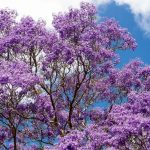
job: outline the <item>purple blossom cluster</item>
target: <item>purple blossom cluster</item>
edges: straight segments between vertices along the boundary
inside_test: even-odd
[[[129,101],[124,104],[120,105],[113,105],[113,106],[110,113],[106,116],[105,112],[102,113],[98,110],[94,110],[93,114],[91,114],[92,122],[94,117],[94,122],[86,127],[84,130],[78,131],[74,130],[70,133],[64,137],[61,137],[60,142],[59,144],[54,147],[54,149],[63,150],[69,149],[78,150],[103,149],[103,148],[116,150],[125,149],[139,149],[146,150],[150,149],[150,145],[149,141],[150,137],[150,126],[149,111],[150,103],[149,105],[150,93],[148,92],[143,92],[139,94],[137,93],[131,92],[128,96]],[[97,114],[96,116],[94,115]]]
[[[22,18],[18,23],[16,20],[17,13],[13,10],[5,9],[0,10],[0,149],[13,150],[50,150],[110,150],[150,150],[150,67],[145,65],[139,60],[134,60],[126,65],[121,70],[115,66],[120,62],[119,57],[116,51],[129,49],[134,50],[137,45],[131,34],[125,29],[120,26],[116,20],[112,19],[103,20],[97,23],[96,16],[96,7],[91,4],[82,2],[79,10],[71,8],[68,12],[54,15],[53,23],[54,29],[51,30],[46,27],[46,23],[42,20],[36,21],[29,16]],[[98,103],[103,101],[107,103],[107,108],[93,107]]]

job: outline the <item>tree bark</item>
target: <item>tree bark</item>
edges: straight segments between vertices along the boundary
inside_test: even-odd
[[[14,127],[12,128],[13,140],[14,146],[14,150],[17,150],[17,139],[16,128]]]

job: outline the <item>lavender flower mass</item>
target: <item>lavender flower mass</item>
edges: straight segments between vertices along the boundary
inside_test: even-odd
[[[138,59],[133,60],[121,68],[116,67],[120,63],[117,51],[136,50],[137,44],[135,40],[127,29],[121,27],[115,19],[104,19],[97,23],[96,15],[97,11],[93,4],[82,2],[79,9],[70,8],[68,12],[64,12],[54,15],[52,24],[55,29],[48,29],[45,21],[41,20],[36,21],[30,16],[24,17],[17,21],[17,12],[9,9],[1,9],[0,12],[0,149],[3,150],[150,150],[150,66],[146,65]],[[103,101],[107,102],[106,108],[92,106]]]

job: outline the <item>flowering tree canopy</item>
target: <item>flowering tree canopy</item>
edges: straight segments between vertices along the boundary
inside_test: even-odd
[[[94,5],[87,3],[81,3],[80,9],[75,9],[71,8],[68,12],[55,15],[52,23],[55,28],[52,30],[48,29],[45,22],[41,20],[37,21],[28,16],[23,18],[18,22],[16,20],[17,14],[14,10],[4,9],[0,10],[0,149],[13,150],[72,150],[150,150],[150,67],[145,65],[138,59],[134,60],[120,69],[116,66],[119,62],[118,50],[134,50],[137,45],[133,37],[126,29],[121,27],[116,20],[112,19],[103,20],[97,23],[96,16],[96,9]],[[97,103],[106,102],[108,106],[105,108],[95,107]]]

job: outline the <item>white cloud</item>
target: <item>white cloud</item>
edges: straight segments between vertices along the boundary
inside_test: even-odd
[[[141,28],[142,29],[144,30],[147,35],[150,35],[150,0],[96,0],[97,2],[97,3],[101,4],[103,2],[107,3],[111,2],[115,2],[118,5],[128,5],[131,11],[135,18],[135,20],[137,23]]]
[[[48,25],[51,25],[52,17],[52,13],[57,13],[61,11],[65,11],[68,10],[68,7],[73,7],[78,8],[82,0],[0,0],[0,8],[4,8],[7,7],[12,9],[16,9],[20,17],[28,15],[32,16],[33,18],[37,20],[37,19],[42,18],[47,21]],[[105,4],[115,1],[117,3],[115,4],[122,5],[127,4],[130,8],[131,12],[134,14],[135,18],[135,19],[139,25],[146,33],[150,33],[150,0],[85,0],[83,1],[89,2],[93,2],[98,5]]]
[[[81,1],[83,1],[84,0],[5,0],[0,0],[0,8],[3,8],[8,7],[8,8],[17,10],[18,14],[19,14],[19,18],[23,16],[25,16],[29,15],[33,17],[33,18],[37,20],[37,19],[42,18],[47,21],[47,22],[50,26],[52,19],[52,13],[57,13],[59,12],[68,10],[69,7],[79,8],[80,4]],[[111,0],[85,0],[84,1],[89,2],[93,2],[97,4],[107,3],[107,2]]]
[[[148,34],[150,34],[150,0],[113,0],[119,5],[123,5],[125,4],[129,6],[132,13],[134,14],[135,18],[136,21],[143,30]]]
[[[56,13],[58,12],[67,10],[69,6],[74,7],[79,7],[81,0],[0,0],[0,8],[3,8],[7,7],[12,9],[16,9],[20,17],[28,15],[32,16],[33,18],[37,20],[37,19],[42,18],[47,21],[47,22],[50,26],[52,19],[52,13]],[[90,2],[92,0],[85,0]]]
[[[92,2],[99,5],[104,4],[106,4],[112,1],[113,0],[92,0]]]

